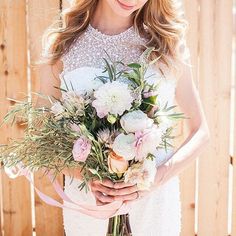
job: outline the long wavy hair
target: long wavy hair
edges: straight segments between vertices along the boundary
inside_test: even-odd
[[[160,63],[167,66],[168,68],[173,67],[173,61],[178,62],[183,61],[183,49],[182,49],[188,23],[183,16],[184,16],[181,5],[179,0],[148,0],[143,7],[137,10],[133,14],[133,24],[136,31],[141,35],[145,35],[148,39],[146,47],[153,47],[155,48],[150,57],[151,60],[158,58]],[[44,33],[43,38],[43,56],[41,61],[46,62],[52,65],[56,63],[61,58],[63,54],[67,53],[70,48],[76,40],[87,28],[93,15],[99,0],[73,0],[70,7],[61,12],[60,20],[56,20]]]

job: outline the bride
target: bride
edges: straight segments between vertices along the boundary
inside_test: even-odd
[[[78,187],[81,182],[80,169],[66,169],[62,172],[65,176],[65,183],[64,190],[73,201],[84,201],[100,205],[106,204],[117,200],[134,201],[129,213],[133,236],[179,236],[181,229],[181,208],[179,192],[179,181],[178,174],[194,161],[209,141],[209,131],[199,95],[193,80],[190,64],[190,57],[188,48],[185,43],[184,35],[186,26],[186,21],[181,16],[177,1],[173,0],[73,0],[71,6],[63,12],[61,28],[50,29],[45,32],[43,57],[44,61],[40,66],[40,73],[41,83],[40,92],[57,97],[62,96],[54,86],[63,88],[64,80],[69,82],[78,93],[84,93],[92,89],[95,83],[94,77],[102,73],[104,66],[104,59],[109,55],[114,60],[122,59],[126,63],[138,61],[143,51],[148,47],[156,47],[151,57],[153,59],[160,57],[155,66],[155,83],[162,79],[158,97],[161,107],[167,102],[173,105],[176,101],[178,106],[185,115],[191,118],[186,120],[189,130],[188,138],[176,150],[170,149],[167,153],[161,149],[157,150],[156,157],[156,165],[157,171],[155,182],[149,191],[138,191],[135,185],[121,183],[115,184],[109,180],[99,181],[90,181],[90,192],[79,191]],[[64,208],[63,215],[65,232],[67,236],[105,236],[107,229],[108,219],[101,220]],[[74,176],[73,181],[70,176]]]

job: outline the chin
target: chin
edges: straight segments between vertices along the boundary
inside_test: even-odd
[[[109,0],[107,1],[110,6],[115,14],[120,16],[123,17],[129,17],[133,12],[137,10],[137,6],[134,6],[129,9],[125,9],[125,8],[126,7],[121,5],[122,1],[123,0]]]

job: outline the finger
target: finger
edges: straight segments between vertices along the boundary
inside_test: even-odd
[[[99,180],[94,180],[92,184],[95,185],[102,185],[106,187],[113,188],[114,184],[111,180],[106,178],[107,179]]]
[[[118,190],[113,188],[109,188],[99,183],[93,186],[93,190],[95,190],[103,193],[107,195],[114,196],[115,196],[118,191]]]
[[[96,191],[95,190],[94,195],[100,202],[105,203],[109,203],[114,201],[114,197],[104,195],[104,194],[98,191]]]
[[[136,198],[135,199],[127,200],[122,201],[125,203],[133,202],[141,199],[142,198],[147,196],[150,192],[151,191],[138,191],[138,198],[136,194]]]
[[[134,186],[137,184],[129,183],[122,182],[118,182],[113,184],[115,185],[113,187],[117,189],[122,188]]]
[[[138,191],[137,185],[136,185],[129,187],[117,189],[108,188],[102,185],[95,185],[93,189],[103,193],[110,196],[125,195],[133,193],[137,191]]]
[[[96,205],[99,206],[104,205],[106,204],[102,202],[96,198],[95,197],[96,201]]]
[[[113,182],[109,179],[105,178],[107,179],[103,179],[102,181],[98,180],[95,182],[101,184],[106,187],[113,188],[114,186],[114,182]]]
[[[113,188],[114,184],[111,180],[107,179],[100,180],[96,179],[96,180],[91,181],[90,185],[92,186],[103,185],[103,186]]]
[[[134,185],[130,187],[121,188],[112,190],[115,192],[115,196],[126,195],[134,193],[138,191],[137,185]]]
[[[118,196],[116,196],[113,198],[117,201],[121,201],[134,200],[138,198],[138,195],[136,191],[135,193]]]

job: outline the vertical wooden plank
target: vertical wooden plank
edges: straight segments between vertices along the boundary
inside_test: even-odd
[[[233,165],[233,182],[232,205],[232,230],[231,234],[232,236],[236,236],[236,1],[234,1],[234,12],[233,10],[234,26],[233,24],[234,31],[233,40],[234,38],[233,45],[234,60],[233,67],[234,65],[233,73],[232,77],[233,75],[234,82],[233,80],[234,99],[233,103],[235,104],[233,105],[234,111],[234,119],[233,123],[234,128],[233,133],[233,155],[232,159]]]
[[[182,219],[181,221],[182,225],[181,236],[191,236],[195,235],[194,226],[195,228],[195,190],[196,164],[193,162],[192,166],[185,170],[180,176],[181,183],[180,186],[181,192],[182,214]],[[198,7],[199,5],[197,0],[190,1],[184,0],[184,6],[185,16],[189,23],[189,29],[187,35],[187,46],[189,47],[191,55],[191,60],[193,67],[192,69],[195,83],[197,86],[198,72]],[[187,127],[183,121],[183,137],[185,137],[187,133]]]
[[[232,0],[225,1],[221,0],[217,1],[211,0],[206,1],[200,0],[200,74],[199,79],[200,95],[202,99],[206,114],[211,134],[211,142],[210,146],[199,159],[199,206],[198,223],[199,227],[198,236],[218,236],[227,235],[227,211],[228,189],[229,146],[229,129],[230,87],[231,65],[232,25]]]
[[[60,0],[44,0],[40,1],[32,0],[28,2],[28,12],[29,38],[30,60],[31,83],[32,91],[37,91],[40,85],[40,81],[38,71],[38,67],[35,63],[39,58],[42,51],[42,37],[44,32],[54,21],[59,19],[60,9]]]
[[[18,99],[22,99],[22,92],[27,93],[27,48],[26,25],[26,0],[21,0],[15,1],[1,0],[0,3],[0,76],[0,119],[2,119],[10,104],[6,99],[8,97]],[[1,178],[3,213],[3,224],[4,235],[15,236],[28,236],[32,235],[31,214],[31,210],[30,187],[28,182],[25,177],[19,177],[13,180],[9,179],[2,169],[1,172]],[[10,137],[20,137],[22,134],[22,130],[18,124],[14,128],[6,127],[1,130],[0,141],[2,143],[7,143]]]
[[[3,231],[3,223],[2,214],[3,210],[2,197],[2,185],[1,172],[0,175],[0,236],[2,236],[4,232]],[[0,129],[0,133],[2,130],[3,129]],[[0,112],[1,114],[1,109],[0,108]],[[0,144],[2,141],[1,139]],[[1,118],[1,115],[0,116]]]
[[[35,0],[28,1],[28,8],[29,14],[28,18],[29,30],[29,36],[31,71],[31,79],[32,91],[38,91],[40,85],[39,82],[40,80],[37,66],[35,66],[35,62],[38,60],[40,55],[42,51],[42,36],[47,27],[52,24],[55,19],[58,19],[60,11],[60,0],[43,0],[39,1]],[[35,227],[36,235],[58,235],[56,236],[64,235],[62,215],[62,210],[59,208],[53,207],[44,203],[35,193],[35,220],[36,224]],[[45,193],[49,195],[58,200],[59,198],[47,177],[43,177],[42,173],[37,173],[34,178],[35,182],[35,185]],[[61,176],[58,178],[61,184],[63,183]],[[53,220],[53,223],[49,224],[45,223],[50,221]]]
[[[236,236],[236,134],[235,136],[236,128],[236,76],[234,75],[235,76],[234,89],[234,142],[233,159],[232,157],[233,163],[233,187],[232,208],[232,231],[231,235],[234,236]]]

